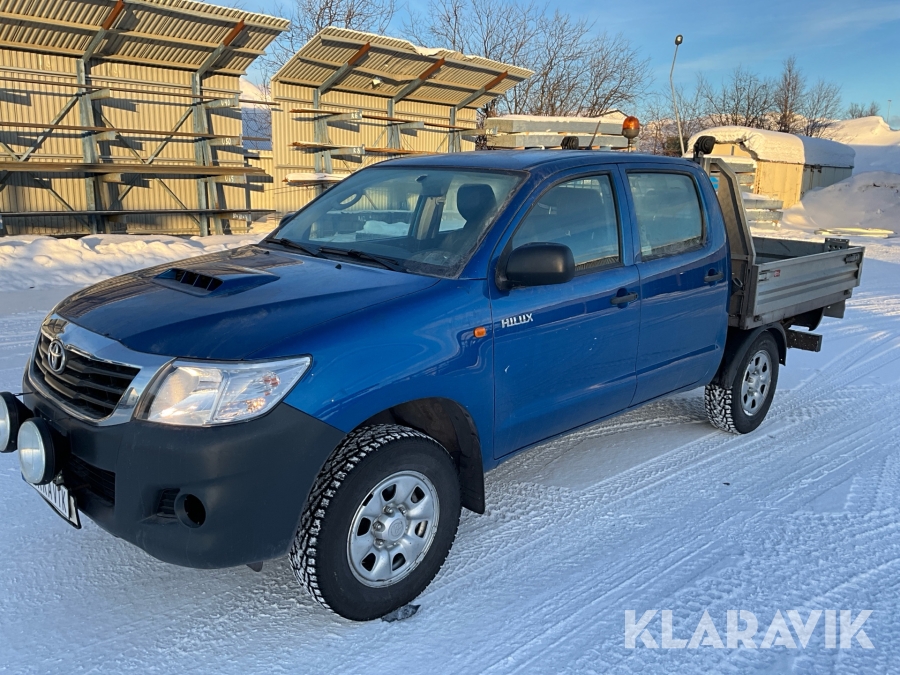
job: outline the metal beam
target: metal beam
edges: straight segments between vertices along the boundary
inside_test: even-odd
[[[237,37],[241,33],[245,27],[245,23],[242,19],[238,24],[237,23],[220,44],[215,47],[212,52],[208,55],[197,69],[194,74],[197,78],[201,76],[214,66],[215,63],[224,51]]]
[[[200,134],[205,134],[209,133],[208,124],[208,110],[203,106],[202,95],[202,78],[203,68],[192,74],[192,93],[197,97],[192,107],[192,116],[193,132]],[[194,144],[195,161],[197,166],[203,167],[211,164],[211,153],[208,141],[202,139]],[[200,212],[205,212],[210,208],[209,199],[210,184],[203,180],[196,180],[197,196],[197,205]],[[210,234],[209,228],[210,220],[208,215],[202,213],[200,220],[200,236],[206,236]],[[224,42],[216,51],[208,57],[204,65],[208,68],[225,48]],[[221,228],[220,221],[216,218],[214,222],[217,230]]]
[[[155,95],[169,97],[196,99],[192,94],[172,91],[150,91],[143,89],[113,86],[81,85],[75,83],[5,76],[0,75],[0,82],[12,82],[28,84],[51,85],[55,87],[72,88],[95,92],[103,91],[131,93],[147,95]],[[243,102],[266,106],[277,106],[281,104],[275,102],[236,98],[238,104]],[[224,100],[233,100],[231,99],[222,99],[221,95],[205,95],[199,98],[209,101]],[[166,83],[153,82],[148,84],[155,87],[177,86],[181,89],[181,85],[170,85]],[[0,88],[10,91],[21,91],[14,88],[0,85]]]
[[[126,210],[111,210],[92,212],[106,216],[153,215],[175,215],[199,213],[198,210],[184,209],[148,209]],[[51,217],[73,215],[87,215],[87,212],[73,210],[67,204],[68,210],[64,211],[44,211],[17,213],[11,212],[0,212],[4,218]],[[210,214],[267,213],[274,213],[274,210],[268,209],[236,208],[232,209],[213,209],[206,212]]]
[[[89,61],[93,56],[102,41],[113,27],[124,9],[125,5],[123,0],[118,0],[104,21],[100,29],[95,34],[89,43],[82,57],[85,62]]]
[[[45,127],[43,132],[39,134],[33,145],[29,148],[20,156],[19,161],[24,162],[39,148],[42,143],[52,132],[52,127],[56,126],[69,112],[74,105],[79,102],[82,94],[76,94],[66,102],[51,122],[50,124]]]
[[[240,20],[232,29],[228,34],[223,40],[222,43],[226,46],[230,46],[232,42],[236,39],[246,26],[244,20]]]
[[[0,172],[32,172],[48,174],[86,174],[97,175],[111,173],[152,175],[165,175],[191,177],[208,177],[224,175],[267,175],[262,168],[244,166],[198,166],[193,164],[177,165],[140,164],[111,162],[92,164],[60,162],[28,162],[0,161]]]
[[[14,160],[18,162],[20,160],[19,155],[15,153],[9,145],[4,142],[0,142],[0,148]]]
[[[120,129],[112,127],[51,124],[24,122],[12,122],[0,121],[0,127],[28,128],[55,131],[82,131],[92,133],[102,133],[110,130],[125,134],[132,134],[149,137],[157,137],[164,136],[192,138],[202,137],[212,139],[233,139],[235,135],[219,134],[198,134],[193,132],[163,131],[158,131],[143,129]]]
[[[407,85],[391,99],[391,103],[396,104],[411,94],[424,84],[425,82],[445,64],[446,58],[441,58],[430,66],[421,74]]]
[[[91,134],[83,134],[82,139],[82,151],[85,164],[94,165],[99,163],[99,153],[96,138]],[[89,174],[84,177],[86,204],[89,211],[98,211],[98,200],[97,181],[95,176]],[[79,98],[79,119],[82,126],[95,126],[93,103],[89,97],[82,94]],[[79,84],[87,84],[87,63],[79,58],[76,62],[76,76]],[[89,221],[92,234],[97,234],[100,230],[100,224],[97,216],[90,216]]]
[[[504,71],[478,90],[474,92],[458,103],[453,107],[454,111],[458,111],[466,107],[488,92],[508,77],[508,71]]]
[[[350,72],[356,64],[368,53],[371,48],[371,43],[367,42],[358,49],[347,61],[334,72],[318,87],[316,92],[319,97],[341,82]]]

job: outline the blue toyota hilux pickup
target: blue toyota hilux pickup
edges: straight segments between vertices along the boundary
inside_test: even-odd
[[[451,549],[462,508],[484,512],[484,472],[529,446],[677,392],[703,387],[710,422],[733,434],[753,431],[767,414],[789,346],[817,351],[822,337],[811,332],[824,316],[840,317],[861,272],[863,250],[838,239],[822,243],[753,238],[747,226],[737,181],[724,160],[703,155],[714,146],[699,142],[694,161],[625,153],[568,150],[464,153],[390,160],[356,172],[290,217],[258,244],[120,276],[79,291],[59,304],[42,324],[19,396],[0,396],[0,450],[18,451],[23,478],[76,528],[82,515],[161,560],[198,569],[251,565],[289,554],[297,578],[318,602],[345,617],[362,621],[382,616],[412,601],[433,580]]]

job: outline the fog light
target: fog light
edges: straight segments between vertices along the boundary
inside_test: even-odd
[[[196,528],[202,526],[206,519],[206,510],[202,501],[194,495],[190,494],[180,494],[176,501],[176,514],[180,521],[185,525],[192,528]]]
[[[53,446],[51,430],[46,422],[39,418],[33,418],[22,423],[18,431],[17,442],[22,475],[28,482],[37,485],[42,485],[50,482],[56,474],[56,460]]]
[[[16,440],[20,424],[31,415],[28,410],[13,394],[3,391],[0,395],[0,453],[13,452],[17,446]]]

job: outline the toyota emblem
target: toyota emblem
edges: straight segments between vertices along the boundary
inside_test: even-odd
[[[55,373],[60,374],[65,370],[67,359],[65,348],[62,342],[58,339],[54,339],[48,347],[47,360],[48,367]]]

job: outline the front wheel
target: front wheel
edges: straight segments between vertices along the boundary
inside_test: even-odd
[[[735,373],[733,381],[724,386],[715,383],[707,385],[705,391],[705,405],[709,421],[717,428],[736,434],[743,434],[752,432],[761,424],[771,405],[777,385],[779,369],[779,352],[776,342],[770,333],[764,332],[753,343],[742,359]]]
[[[351,620],[372,620],[408,604],[428,586],[448,555],[458,528],[461,506],[458,474],[450,455],[437,441],[413,429],[396,425],[376,425],[351,433],[325,465],[311,492],[290,556],[297,579],[320,604]]]

